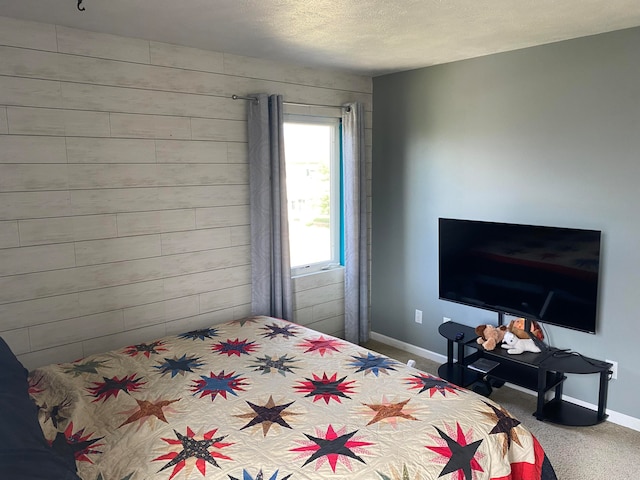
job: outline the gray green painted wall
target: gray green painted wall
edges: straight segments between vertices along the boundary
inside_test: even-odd
[[[436,331],[444,316],[469,325],[497,321],[494,313],[437,300],[437,218],[448,217],[597,229],[603,230],[603,241],[598,332],[594,335],[546,326],[551,345],[575,350],[587,356],[619,361],[618,379],[610,383],[608,408],[640,420],[639,386],[640,332],[640,28],[636,28],[374,78],[373,138],[372,331],[445,355],[446,344]],[[588,403],[597,404],[597,379],[595,375],[569,377],[564,393]],[[423,325],[414,323],[414,309],[424,310]]]

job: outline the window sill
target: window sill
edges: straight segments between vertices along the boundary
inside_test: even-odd
[[[336,270],[344,270],[344,265],[331,265],[318,270],[311,271],[307,272],[301,272],[294,274],[290,277],[293,279],[317,275],[327,274]]]

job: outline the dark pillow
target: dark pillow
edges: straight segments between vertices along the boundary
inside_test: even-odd
[[[80,480],[75,471],[75,463],[72,457],[63,458],[50,447],[44,437],[38,421],[37,408],[29,396],[28,391],[27,371],[14,355],[4,340],[0,338],[0,475],[3,480]]]

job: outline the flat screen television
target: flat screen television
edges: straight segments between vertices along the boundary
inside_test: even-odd
[[[596,333],[601,235],[601,231],[444,218],[439,218],[439,298],[445,300],[498,312],[502,320],[503,313],[589,333]]]

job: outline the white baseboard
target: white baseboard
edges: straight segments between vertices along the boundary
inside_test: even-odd
[[[632,429],[640,432],[640,419],[608,409],[605,410],[608,416],[607,421]],[[597,410],[597,405],[592,404],[563,394],[563,400],[594,410]]]
[[[447,358],[445,355],[439,354],[423,348],[371,331],[370,336],[371,339],[390,346],[401,349],[408,352],[433,361],[441,363],[446,362]],[[607,421],[638,431],[640,431],[640,419],[607,409],[606,412],[608,415]],[[563,399],[567,401],[596,411],[598,406],[563,394]],[[513,384],[507,383],[509,387],[526,393],[532,395],[536,395],[532,391]]]
[[[398,340],[372,331],[370,334],[371,339],[379,342],[408,352],[436,362],[442,363],[446,362],[447,358],[445,355],[438,354],[429,350],[403,342]]]

